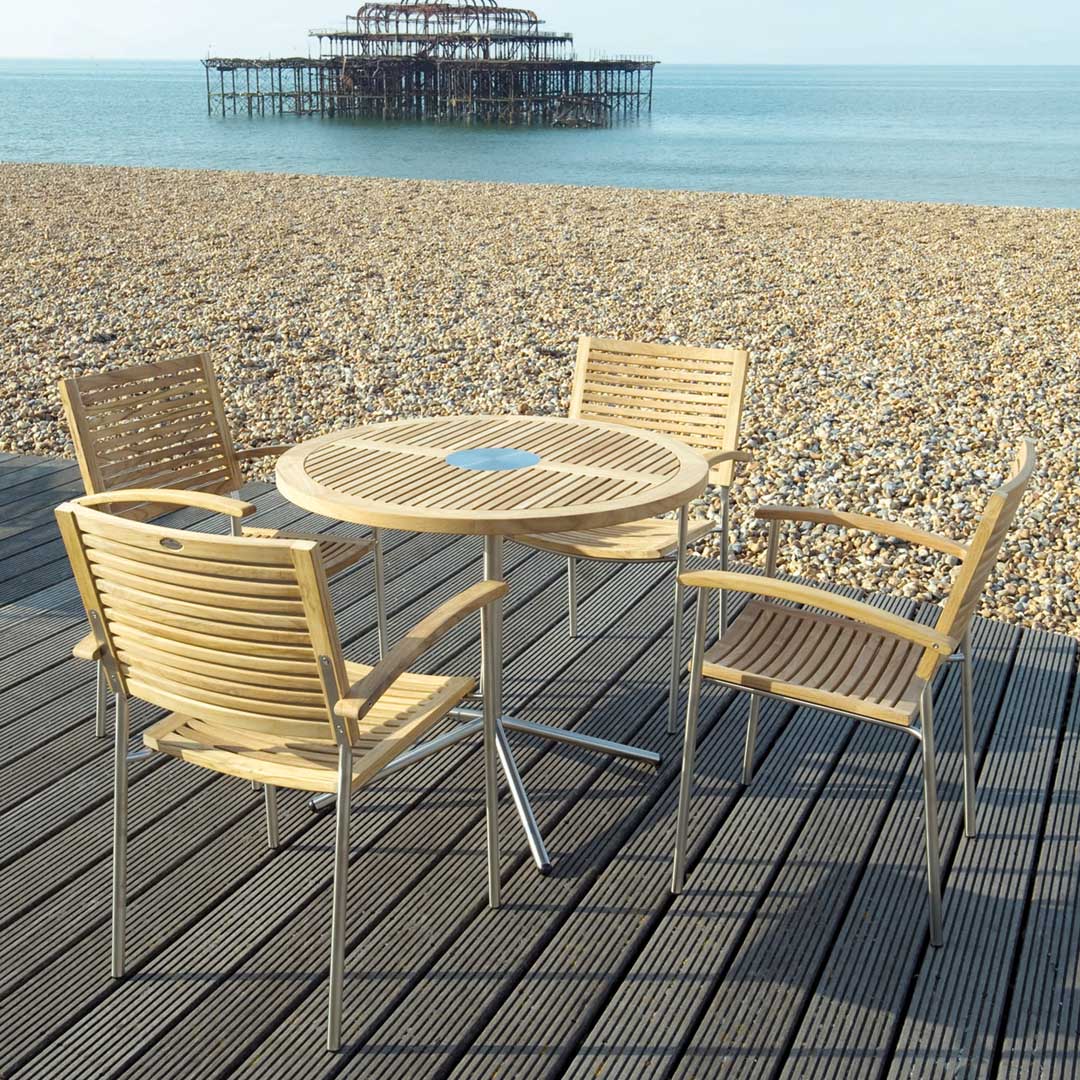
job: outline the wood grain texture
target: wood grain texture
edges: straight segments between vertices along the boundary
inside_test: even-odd
[[[58,508],[57,517],[79,589],[108,672],[120,691],[170,712],[144,735],[147,746],[212,770],[268,784],[311,791],[334,791],[341,738],[331,712],[344,689],[355,682],[367,687],[362,709],[350,711],[345,729],[353,751],[353,784],[361,784],[421,737],[476,687],[471,678],[411,674],[401,658],[415,659],[464,614],[506,587],[477,587],[447,605],[440,620],[424,622],[376,669],[344,662],[317,543],[300,539],[221,537],[129,521],[74,500]]]
[[[736,451],[750,355],[744,350],[684,347],[583,336],[579,343],[569,416],[669,434],[705,454]],[[718,485],[731,486],[737,457],[727,456],[712,469],[711,480]]]
[[[209,354],[203,353],[61,381],[61,398],[89,501],[82,505],[105,507],[126,518],[145,522],[177,506],[197,507],[233,517],[246,517],[256,510],[251,504],[226,497],[241,486],[240,461],[281,454],[287,447],[265,446],[236,453]],[[249,537],[311,540],[319,545],[325,569],[331,576],[362,560],[374,546],[373,540],[281,531],[265,527],[247,527],[242,533]],[[81,645],[74,654],[80,658],[97,658],[98,650]]]
[[[88,495],[116,488],[184,488],[222,494],[238,490],[243,483],[208,354],[203,353],[61,381],[61,399]],[[141,521],[161,513],[153,504],[125,508],[124,515]]]
[[[724,683],[838,711],[906,726],[915,721],[925,681],[915,674],[925,649],[916,643],[862,622],[782,606],[753,599],[719,641],[705,653],[703,675]]]
[[[750,453],[736,449],[749,361],[746,351],[689,348],[586,337],[580,338],[569,410],[571,418],[599,420],[636,429],[668,434],[703,454],[713,482],[730,487],[736,464],[752,461]],[[678,548],[676,523],[639,521],[609,524],[601,529],[577,530],[518,538],[530,545],[574,557],[646,560],[669,558]],[[697,542],[715,527],[707,522],[691,526],[689,542]]]
[[[658,560],[671,557],[678,549],[678,522],[669,518],[650,518],[645,520],[584,530],[545,534],[534,534],[518,539],[529,546],[575,557],[599,559],[616,559],[625,561]],[[694,521],[689,523],[687,539],[689,544],[693,544],[711,533],[715,527],[713,521]]]
[[[535,532],[555,532],[631,521],[673,509],[705,490],[708,468],[703,458],[675,439],[648,431],[632,431],[616,425],[549,417],[517,416],[480,416],[401,420],[345,431],[301,444],[279,459],[276,473],[279,490],[299,507],[339,519],[374,526],[430,532],[513,535]],[[541,457],[537,465],[502,472],[463,469],[444,460],[456,450],[499,447],[523,450]]]
[[[753,512],[758,519],[769,521],[795,521],[838,526],[891,537],[962,559],[968,550],[967,544],[899,522],[890,521],[868,515],[815,507],[772,505],[758,505]]]

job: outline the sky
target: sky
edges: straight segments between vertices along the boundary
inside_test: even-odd
[[[1075,0],[732,0],[703,3],[684,0],[529,0],[550,30],[573,32],[579,57],[597,53],[648,54],[670,63],[891,64],[1073,64],[1080,55],[1080,8]],[[4,13],[0,57],[184,59],[213,55],[254,56],[307,55],[309,28],[343,25],[345,14],[354,12],[359,0],[184,0],[180,3],[155,0],[45,0],[38,4],[17,0]],[[510,6],[523,0],[502,0]]]

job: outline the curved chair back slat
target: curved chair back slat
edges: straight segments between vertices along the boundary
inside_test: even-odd
[[[87,494],[125,488],[178,488],[224,494],[238,490],[243,482],[208,354],[198,354],[61,381],[61,397]],[[144,504],[117,508],[120,514],[140,521],[158,515],[163,508]]]
[[[329,674],[335,697],[347,683],[321,565],[314,542],[210,536],[135,522],[83,506],[76,500],[57,509],[61,532],[93,630],[108,652],[107,668],[123,692],[208,725],[300,739],[335,738],[324,674]],[[319,657],[328,657],[330,673],[322,672]]]
[[[569,412],[571,418],[617,423],[671,435],[705,453],[736,450],[750,354],[743,350],[694,348],[588,337],[580,338]],[[732,484],[735,462],[724,462],[712,469],[712,482],[725,487]]]
[[[953,637],[961,637],[968,627],[978,607],[983,590],[996,563],[1006,535],[1012,524],[1036,465],[1035,442],[1025,438],[1013,464],[1009,479],[991,494],[937,624],[937,629]]]

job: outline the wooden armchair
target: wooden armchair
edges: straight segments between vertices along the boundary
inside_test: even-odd
[[[123,975],[127,825],[128,699],[132,695],[170,712],[143,733],[145,747],[211,770],[264,785],[269,846],[278,846],[276,788],[336,793],[336,826],[331,943],[328,1047],[337,1050],[340,1038],[351,793],[393,763],[476,689],[474,679],[411,673],[412,663],[458,621],[505,595],[506,583],[484,581],[445,603],[411,630],[374,668],[345,661],[331,610],[320,546],[309,540],[214,536],[126,520],[98,509],[111,497],[130,502],[150,496],[169,505],[188,505],[227,514],[251,512],[251,505],[205,492],[153,492],[142,490],[87,497],[63,504],[55,511],[108,684],[116,694],[111,975]],[[499,904],[494,705],[488,702],[484,718],[489,900]]]
[[[200,354],[60,381],[60,395],[87,494],[98,494],[119,489],[176,489],[220,495],[236,493],[243,484],[242,462],[282,454],[288,446],[264,446],[242,450],[234,449],[220,394],[208,354]],[[228,512],[233,535],[272,538],[310,539],[317,543],[327,572],[330,576],[349,568],[373,550],[380,656],[388,649],[382,550],[378,530],[369,538],[360,539],[240,525],[241,514]],[[136,520],[147,520],[174,506],[156,501],[113,503],[115,513]],[[97,676],[96,731],[99,737],[105,734],[106,688],[100,664]],[[97,661],[99,655],[92,634],[75,645],[74,656]]]
[[[966,545],[918,529],[865,516],[811,508],[759,507],[756,514],[770,522],[766,576],[708,571],[683,574],[684,585],[699,589],[671,889],[678,894],[684,884],[689,808],[702,677],[709,678],[751,694],[743,763],[743,783],[751,783],[755,741],[761,697],[774,697],[896,727],[919,740],[922,748],[931,944],[942,943],[942,925],[932,683],[940,664],[954,660],[962,663],[965,834],[972,838],[976,834],[970,624],[984,587],[1035,468],[1035,443],[1024,440],[1008,481],[992,493],[971,541]],[[917,544],[961,560],[957,576],[935,626],[927,626],[845,597],[775,577],[779,524],[786,520],[821,522],[867,530]],[[721,639],[705,651],[707,589],[726,589],[747,593],[753,598]]]
[[[672,435],[703,453],[711,466],[710,479],[719,489],[721,504],[720,569],[728,570],[730,494],[736,464],[752,462],[752,456],[737,447],[749,358],[746,351],[681,347],[583,337],[579,341],[569,417],[624,425]],[[713,521],[688,522],[688,509],[682,506],[676,519],[659,518],[573,532],[515,537],[520,543],[567,556],[570,635],[576,634],[577,563],[581,559],[676,562],[676,588],[668,719],[668,732],[675,732],[679,680],[682,664],[679,645],[682,639],[683,587],[678,578],[684,569],[686,548],[717,529]],[[727,623],[725,596],[720,594],[721,632]]]

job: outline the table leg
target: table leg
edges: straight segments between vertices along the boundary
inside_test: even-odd
[[[424,759],[469,737],[484,733],[485,713],[489,709],[496,719],[496,750],[535,863],[541,874],[551,872],[550,860],[506,733],[508,729],[602,753],[657,766],[661,760],[658,754],[623,744],[566,731],[547,725],[520,720],[502,713],[502,650],[503,602],[500,598],[488,607],[481,634],[482,672],[486,673],[483,689],[484,711],[458,707],[451,714],[465,721],[461,726],[409,750],[384,767],[380,775],[389,774]],[[485,537],[484,576],[486,580],[503,580],[503,538],[498,536]],[[334,794],[314,796],[309,803],[316,812],[328,812],[333,806]],[[492,892],[493,907],[498,903],[497,882]]]

